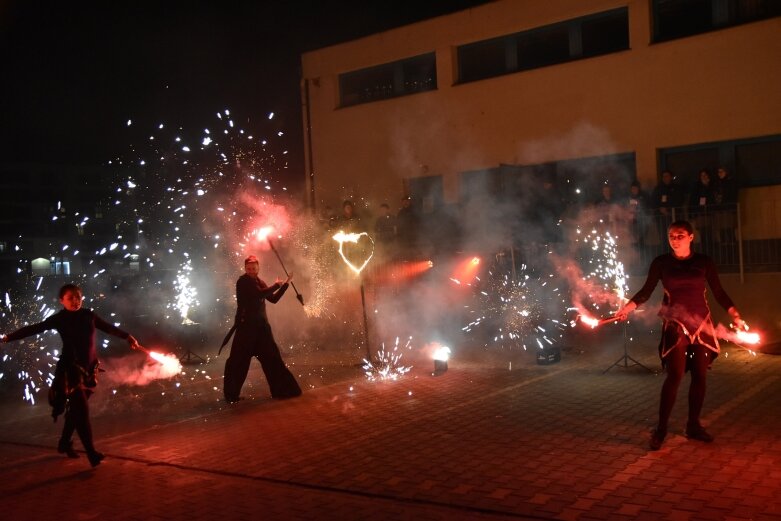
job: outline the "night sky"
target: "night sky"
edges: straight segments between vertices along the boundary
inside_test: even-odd
[[[0,44],[3,54],[0,106],[2,113],[0,163],[50,163],[74,165],[104,163],[127,148],[125,122],[130,118],[149,128],[159,122],[202,128],[218,111],[229,108],[239,124],[251,130],[254,122],[274,111],[289,140],[291,175],[303,175],[303,153],[299,89],[300,53],[486,2],[473,0],[377,2],[349,0],[327,1],[161,1],[49,2],[18,0],[0,2]]]

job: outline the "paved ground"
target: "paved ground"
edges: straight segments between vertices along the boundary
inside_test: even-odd
[[[303,398],[272,402],[255,363],[242,402],[228,407],[220,402],[222,359],[189,370],[178,388],[169,383],[113,390],[106,381],[92,401],[97,447],[108,455],[99,468],[90,470],[85,457],[70,461],[54,451],[60,424],[52,425],[47,406],[27,406],[15,397],[4,397],[0,409],[0,513],[8,520],[173,519],[314,519],[318,520],[475,519],[746,519],[781,519],[781,356],[753,355],[732,346],[711,371],[703,422],[717,438],[713,445],[689,441],[681,434],[685,421],[685,389],[681,394],[671,422],[671,434],[661,452],[647,452],[646,443],[654,421],[662,378],[637,367],[617,367],[602,373],[622,352],[618,338],[594,337],[601,350],[585,344],[566,350],[561,363],[540,367],[529,354],[510,352],[452,359],[448,373],[432,377],[432,364],[418,359],[410,373],[394,382],[368,382],[358,366],[333,362],[339,356],[286,356],[307,388]],[[632,355],[656,369],[654,338],[631,344]]]

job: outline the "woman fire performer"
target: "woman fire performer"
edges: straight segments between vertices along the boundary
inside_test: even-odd
[[[664,290],[664,296],[659,314],[663,320],[662,337],[659,346],[660,357],[667,374],[662,387],[658,423],[652,434],[649,445],[651,450],[659,450],[667,433],[669,417],[675,402],[677,392],[686,370],[691,372],[688,420],[685,433],[687,438],[704,442],[712,442],[714,438],[704,429],[699,420],[706,390],[706,374],[713,360],[717,357],[720,350],[706,299],[706,282],[710,287],[715,299],[730,315],[736,327],[743,329],[745,325],[731,299],[722,287],[714,262],[706,255],[693,252],[691,247],[695,232],[688,221],[675,221],[668,227],[668,239],[673,253],[661,255],[652,261],[645,284],[615,316],[620,320],[625,320],[629,313],[648,300],[660,279]]]
[[[55,370],[55,375],[49,394],[49,401],[53,408],[52,415],[56,421],[58,416],[65,411],[65,420],[57,452],[66,454],[69,458],[78,458],[78,453],[73,449],[72,438],[75,429],[78,434],[92,467],[96,467],[104,458],[103,454],[95,450],[89,416],[88,400],[97,384],[97,376],[99,364],[95,341],[96,329],[126,340],[133,349],[139,348],[138,342],[132,335],[105,321],[91,310],[82,308],[83,295],[80,287],[74,284],[66,284],[59,289],[59,300],[64,308],[41,322],[23,327],[7,335],[2,335],[2,341],[7,342],[21,339],[53,329],[57,331],[62,339],[62,351]]]
[[[250,255],[245,261],[245,274],[238,279],[236,285],[237,311],[234,325],[223,342],[224,347],[235,330],[236,334],[231,347],[231,353],[225,364],[224,381],[224,395],[227,403],[236,403],[240,398],[240,392],[247,375],[252,357],[257,357],[268,382],[272,397],[278,399],[298,397],[302,392],[292,373],[287,369],[273,336],[266,312],[265,301],[275,303],[279,301],[287,289],[293,274],[288,275],[286,280],[277,279],[273,285],[269,286],[258,277],[259,269],[259,262],[256,256]]]

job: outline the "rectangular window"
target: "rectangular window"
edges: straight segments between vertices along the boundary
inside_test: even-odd
[[[653,0],[651,5],[653,12],[653,33],[655,43],[694,35],[722,28],[774,17],[781,16],[781,3],[777,0]]]
[[[561,24],[517,34],[518,70],[523,70],[541,67],[565,62],[570,60],[570,40],[569,35],[570,29],[566,24]]]
[[[717,168],[724,167],[736,181],[740,188],[781,184],[781,135],[770,136],[712,143],[694,144],[686,146],[663,149],[659,151],[661,169],[670,171],[683,184],[687,186],[694,183],[700,170],[705,169],[713,175]]]
[[[479,80],[502,75],[625,50],[629,48],[628,9],[624,7],[544,26],[513,34],[460,46],[457,50],[459,72],[457,80],[461,83]]]
[[[457,51],[459,67],[459,82],[469,82],[501,75],[507,72],[506,61],[506,46],[503,38],[498,38],[458,47]]]
[[[669,170],[675,177],[678,182],[687,190],[692,186],[696,184],[699,178],[699,172],[703,169],[708,170],[712,175],[720,165],[719,152],[718,147],[699,147],[675,152],[670,152],[665,155],[665,170]]]
[[[436,66],[436,58],[434,52],[427,54],[346,73],[339,75],[340,106],[344,107],[437,89]]]
[[[781,183],[781,139],[762,141],[753,143],[739,144],[735,147],[735,156],[736,168],[743,186],[754,186],[773,185]]]
[[[581,25],[582,57],[596,56],[629,49],[629,34],[627,13],[625,9],[607,13],[601,16],[584,19]]]
[[[409,193],[413,200],[413,204],[420,213],[424,215],[433,213],[443,205],[444,199],[444,192],[442,176],[426,176],[408,179]]]

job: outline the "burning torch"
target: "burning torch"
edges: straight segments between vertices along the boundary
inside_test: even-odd
[[[289,274],[285,267],[280,255],[279,254],[270,238],[266,237],[270,247],[275,254],[279,261],[287,277],[289,277]],[[303,296],[297,289],[294,282],[290,281],[291,285],[296,295],[297,300],[301,303],[302,307],[304,305],[304,301]]]
[[[133,348],[134,349],[144,352],[151,358],[165,367],[167,371],[171,373],[171,375],[180,373],[182,371],[182,367],[181,363],[175,355],[169,354],[165,354],[153,351],[136,343]]]
[[[279,253],[278,252],[269,236],[273,228],[270,226],[266,226],[256,231],[255,234],[259,239],[265,239],[276,256],[280,263],[286,276],[290,276]],[[303,296],[297,289],[294,282],[291,281],[290,283],[296,295],[297,300],[304,306],[304,301]]]

